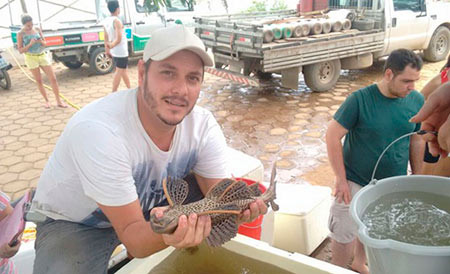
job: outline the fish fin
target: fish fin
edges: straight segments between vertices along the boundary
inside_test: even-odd
[[[224,205],[219,205],[214,209],[211,211],[215,211],[215,210],[219,211],[223,211],[236,212],[236,211],[240,212],[241,210],[238,205],[234,204],[228,204]],[[231,212],[230,214],[232,214]]]
[[[231,179],[224,179],[214,185],[208,192],[205,196],[205,198],[216,198],[220,197],[227,188],[234,183],[235,183],[235,181]]]
[[[271,175],[270,184],[268,188],[264,194],[263,193],[264,199],[267,199],[267,202],[270,203],[271,206],[273,211],[275,211],[279,210],[279,206],[276,204],[274,200],[276,199],[276,185],[277,181],[275,180],[276,176],[276,162],[274,162]]]
[[[184,201],[188,195],[189,187],[188,188],[188,183],[182,179],[177,179],[170,177],[169,177],[163,181],[163,187],[164,193],[168,201],[170,206],[177,205],[181,205]]]
[[[255,183],[248,186],[248,187],[250,190],[252,194],[252,196],[260,196],[262,193],[259,187],[259,183]]]
[[[210,234],[206,239],[207,244],[212,247],[216,247],[220,246],[226,242],[227,242],[236,236],[238,230],[237,219],[237,215],[225,214],[221,214],[212,218],[212,228]]]
[[[252,193],[250,188],[249,188],[245,182],[241,181],[235,181],[235,182],[227,187],[219,197],[219,201],[226,203],[233,202],[237,200],[243,199],[247,199],[252,197]]]

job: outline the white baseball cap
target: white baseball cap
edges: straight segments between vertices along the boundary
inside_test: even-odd
[[[189,50],[197,54],[202,59],[205,66],[213,66],[213,61],[206,51],[205,46],[199,37],[190,31],[183,25],[179,24],[175,24],[164,28],[159,29],[152,33],[152,37],[148,40],[144,49],[143,59],[145,63],[150,59],[156,61],[161,61],[182,50]]]

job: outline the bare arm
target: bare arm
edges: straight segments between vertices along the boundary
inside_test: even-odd
[[[411,137],[410,144],[410,154],[409,156],[412,173],[412,174],[416,174],[420,172],[422,168],[423,162],[424,151],[425,147],[425,143],[420,136],[416,135],[412,135]]]
[[[114,48],[116,46],[121,42],[122,38],[122,32],[123,26],[119,19],[118,21],[117,18],[114,22],[114,26],[116,39],[109,44],[109,45],[110,48]]]
[[[447,120],[450,114],[450,81],[439,86],[430,96],[417,114],[411,118],[410,122],[415,123],[422,122],[421,127],[422,130],[439,131],[439,142],[444,144],[443,136],[450,136],[441,130],[441,128],[448,120]],[[439,148],[438,139],[434,134],[425,134],[422,138],[428,142],[431,154],[436,155],[440,153],[443,157],[447,157],[448,151],[447,152],[448,147],[444,148]],[[444,127],[445,130],[448,127]]]
[[[438,143],[442,151],[442,156],[445,157],[443,158],[448,157],[448,153],[450,152],[450,114],[449,114],[446,120],[442,125],[439,130],[438,137]]]
[[[104,42],[105,48],[108,48],[109,46],[109,38],[108,34],[106,30],[106,28],[104,28]]]
[[[13,211],[13,209],[9,203],[6,208],[2,211],[0,211],[0,221],[4,219],[7,216]]]
[[[41,38],[41,40],[39,41],[43,47],[46,47],[46,42],[43,34],[41,29],[39,28],[36,30],[38,31]]]
[[[15,255],[18,251],[20,246],[20,241],[19,243],[13,246],[11,246],[7,243],[1,246],[0,247],[0,258],[9,258]],[[13,210],[13,209],[9,203],[3,211],[0,211],[0,221],[2,220],[10,214]],[[22,237],[19,237],[19,241],[20,239]]]
[[[104,28],[104,43],[105,51],[107,55],[111,56],[110,52],[109,37],[107,33],[106,28]]]
[[[23,46],[23,33],[21,32],[19,32],[17,38],[17,42],[18,50],[20,53],[24,53],[29,51],[30,47],[35,43],[36,43],[37,40],[33,39],[32,38],[30,42],[27,46]]]
[[[330,163],[335,174],[336,178],[336,190],[335,195],[339,202],[343,200],[347,204],[349,204],[351,200],[351,194],[349,190],[345,169],[343,157],[343,152],[341,140],[347,134],[348,130],[343,127],[343,126],[333,119],[329,124],[326,135],[327,150]]]
[[[431,80],[427,82],[427,84],[422,88],[421,92],[424,96],[426,100],[427,99],[433,91],[441,85],[441,79],[440,75],[436,75],[436,76],[431,79]]]
[[[98,204],[100,208],[110,221],[116,232],[120,241],[126,246],[127,250],[132,256],[140,258],[145,257],[167,247],[163,240],[161,235],[153,232],[149,223],[145,221],[138,199],[137,200],[129,204],[122,206],[107,206]]]
[[[206,178],[201,176],[197,174],[194,174],[201,191],[204,195],[208,192],[210,188],[214,186],[214,185],[222,180],[221,178]]]

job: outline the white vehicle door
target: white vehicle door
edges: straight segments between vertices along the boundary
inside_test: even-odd
[[[137,35],[143,37],[149,37],[155,30],[165,26],[166,25],[163,14],[159,13],[156,7],[149,9],[144,5],[145,0],[129,0],[129,8],[131,20],[133,21],[134,28],[133,32]]]
[[[421,49],[427,37],[427,33],[430,22],[426,7],[425,0],[392,0],[390,7],[386,6],[386,9],[390,8],[391,20],[387,25],[387,30],[389,34],[387,52],[391,52],[396,49],[400,48],[415,49]]]

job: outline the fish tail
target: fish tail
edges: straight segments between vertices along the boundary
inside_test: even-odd
[[[275,180],[276,176],[276,161],[273,165],[271,176],[271,178],[268,190],[264,193],[268,195],[266,196],[264,200],[265,200],[269,203],[272,208],[272,210],[276,211],[280,208],[279,207],[274,201],[276,198],[276,185],[277,181]]]

